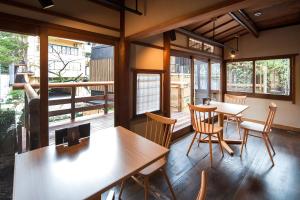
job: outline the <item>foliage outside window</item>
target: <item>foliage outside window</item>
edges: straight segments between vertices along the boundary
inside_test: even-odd
[[[241,61],[239,62],[233,62],[227,63],[227,91],[240,92],[244,92],[251,93],[253,89],[252,75],[253,73],[253,61]]]
[[[157,73],[137,73],[136,76],[136,115],[144,114],[146,112],[160,111],[161,88],[161,74]]]
[[[226,66],[227,68],[227,91],[232,92],[241,92],[253,94],[255,96],[267,95],[271,95],[275,98],[277,96],[282,96],[291,97],[291,57],[284,57],[280,58],[276,57],[274,58],[249,59],[248,61],[239,61],[227,62]]]
[[[262,60],[255,61],[255,92],[258,93],[268,94],[281,95],[290,95],[290,59],[286,58],[282,59]]]

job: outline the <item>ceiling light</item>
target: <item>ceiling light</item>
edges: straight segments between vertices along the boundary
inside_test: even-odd
[[[236,56],[236,53],[233,49],[230,53],[230,56],[233,60]]]
[[[54,6],[54,4],[52,0],[39,0],[40,3],[43,8],[43,9],[47,9]]]
[[[261,16],[262,14],[263,13],[258,11],[254,13],[254,16],[257,17]]]

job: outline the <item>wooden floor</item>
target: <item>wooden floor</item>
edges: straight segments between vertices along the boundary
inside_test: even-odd
[[[114,125],[114,113],[109,113],[105,115],[99,115],[97,114],[84,117],[79,117],[74,120],[75,121],[66,120],[55,123],[49,125],[49,145],[51,145],[55,143],[55,130],[57,130],[70,127],[73,126],[77,126],[81,124],[90,123],[91,127],[91,133],[96,132],[99,130],[111,127],[115,126]]]
[[[283,200],[287,199],[292,200],[300,200],[300,133],[290,132],[274,129],[270,136],[276,152],[274,159],[276,165],[271,168],[271,163],[262,140],[261,139],[249,136],[247,147],[244,152],[242,158],[240,158],[238,145],[231,145],[235,153],[232,157],[227,153],[222,157],[218,146],[214,144],[213,153],[214,160],[212,169],[210,168],[208,151],[209,153],[208,144],[201,143],[199,147],[195,143],[188,158],[185,154],[192,138],[192,133],[172,144],[170,153],[168,157],[167,172],[173,186],[177,199],[187,200],[191,200],[195,199],[200,185],[200,174],[202,170],[207,170],[208,174],[208,182],[207,199],[231,199],[254,200],[258,199]],[[149,199],[170,199],[170,194],[166,184],[162,176],[158,173],[150,180],[152,189],[159,198],[153,196]],[[129,180],[125,187],[122,199],[135,200],[143,199],[143,188]],[[229,125],[228,132],[233,132],[236,128],[232,125]],[[232,133],[233,137],[238,137],[236,133]],[[116,188],[116,194],[118,197],[118,188]]]
[[[212,169],[210,167],[208,151],[208,145],[201,143],[199,147],[195,143],[192,148],[189,157],[185,155],[192,138],[192,133],[181,139],[173,143],[168,157],[167,172],[173,186],[178,200],[195,200],[200,185],[200,174],[202,170],[207,170],[208,174],[208,182],[207,199],[231,199],[254,200],[258,199],[283,200],[299,200],[300,194],[300,133],[290,132],[274,129],[270,136],[272,142],[277,153],[274,158],[275,166],[271,168],[271,162],[267,154],[264,144],[259,138],[249,137],[247,147],[244,151],[242,159],[239,157],[239,145],[231,145],[235,153],[232,157],[226,153],[222,158],[218,145],[213,145],[213,154],[214,160]],[[149,199],[170,199],[170,194],[167,186],[162,176],[158,173],[153,176],[150,180],[152,190],[157,198],[152,195]],[[129,180],[125,185],[122,199],[135,200],[143,200],[143,188]],[[4,174],[0,174],[1,181],[1,190],[6,186],[6,191],[0,191],[0,199],[10,199],[11,195],[4,192],[8,191],[12,192],[13,166],[11,172],[5,171]],[[229,125],[228,131],[231,137],[238,137],[234,126]],[[118,198],[118,186],[115,190]]]

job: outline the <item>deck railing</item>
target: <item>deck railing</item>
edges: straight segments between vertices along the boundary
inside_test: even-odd
[[[113,103],[109,102],[114,100],[114,94],[108,92],[108,87],[114,85],[114,81],[106,81],[104,82],[78,82],[56,83],[49,83],[48,86],[50,88],[70,88],[71,90],[70,98],[61,98],[49,99],[48,103],[50,107],[51,106],[56,105],[71,104],[70,108],[57,110],[52,110],[48,112],[48,116],[54,116],[67,114],[71,114],[71,120],[74,120],[77,112],[81,112],[93,110],[104,109],[104,114],[108,114],[108,109],[113,107]],[[37,89],[40,87],[39,84],[28,84],[18,83],[13,85],[13,89],[24,89],[25,95],[25,121],[24,125],[26,130],[26,150],[31,150],[39,147],[40,143],[40,138],[43,137],[40,133],[39,121],[40,119],[40,99],[38,93],[33,89]],[[102,86],[104,90],[101,95],[92,96],[76,97],[76,92],[78,87],[90,87],[93,86]],[[84,106],[76,107],[76,103],[82,103],[80,102],[91,103]],[[18,137],[20,146],[22,143],[22,138]],[[105,101],[102,103],[96,102],[94,101]],[[95,105],[91,105],[93,101]]]

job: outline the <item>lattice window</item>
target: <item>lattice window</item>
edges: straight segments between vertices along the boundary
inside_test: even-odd
[[[136,115],[144,114],[146,112],[160,111],[161,89],[161,74],[157,73],[137,73],[136,76]]]

